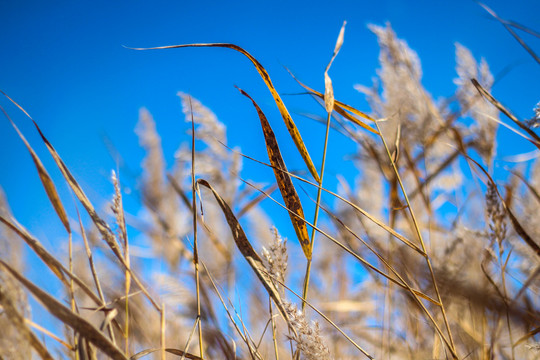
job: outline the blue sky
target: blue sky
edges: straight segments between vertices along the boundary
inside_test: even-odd
[[[471,49],[476,58],[485,57],[495,75],[511,65],[511,70],[497,84],[492,92],[521,118],[532,117],[532,107],[540,100],[540,68],[509,34],[476,3],[468,0],[446,1],[311,1],[117,1],[0,1],[0,88],[23,106],[37,121],[94,202],[101,205],[113,193],[108,174],[117,166],[108,154],[103,138],[107,136],[135,171],[143,155],[133,130],[137,121],[139,108],[146,107],[155,117],[169,165],[179,143],[188,139],[177,91],[190,93],[215,112],[220,120],[227,125],[230,145],[240,147],[245,154],[266,160],[257,118],[252,106],[232,85],[237,85],[250,93],[259,103],[275,127],[290,168],[303,167],[288,137],[268,91],[251,64],[239,54],[227,49],[191,49],[137,52],[122,46],[143,47],[199,42],[229,42],[242,46],[260,60],[269,72],[278,91],[284,94],[302,91],[282,67],[289,67],[302,81],[322,90],[324,69],[330,57],[342,22],[347,19],[345,43],[330,72],[336,98],[369,112],[363,97],[352,88],[355,83],[370,85],[378,65],[378,49],[375,36],[367,29],[367,24],[390,22],[397,33],[418,53],[423,65],[423,82],[436,98],[451,95],[455,88],[452,80],[455,76],[454,43],[458,42]],[[41,187],[30,157],[6,119],[0,121],[0,185],[4,188],[16,217],[47,243],[48,226],[61,228]],[[533,0],[485,1],[501,16],[537,29],[540,2]],[[322,127],[293,113],[319,110],[310,100],[296,96],[283,96],[308,144],[321,144],[323,135]],[[30,122],[5,100],[0,101],[39,153],[55,179],[60,177]],[[533,150],[528,146],[514,147],[514,141],[524,142],[506,130],[498,140],[507,155]],[[339,140],[330,155],[342,156],[355,150],[354,144]],[[524,39],[540,53],[539,39],[524,35]],[[320,149],[311,147],[312,156],[318,164]],[[340,171],[330,163],[329,173]],[[59,179],[58,184],[65,196],[65,186]]]

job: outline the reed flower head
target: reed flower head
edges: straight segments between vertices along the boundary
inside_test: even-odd
[[[296,335],[291,336],[291,339],[296,342],[297,349],[302,355],[305,360],[328,360],[332,359],[329,349],[323,340],[320,327],[318,323],[314,321],[310,323],[307,320],[304,313],[297,308],[297,306],[289,302],[285,301],[284,306],[288,317],[289,323],[296,332]]]

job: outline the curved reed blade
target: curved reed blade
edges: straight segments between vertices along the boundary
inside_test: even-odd
[[[67,215],[59,196],[54,183],[40,159],[22,133],[4,109],[0,105],[0,108],[15,130],[28,150],[36,167],[40,179],[48,197],[63,225],[68,233],[71,233],[71,231]],[[0,90],[9,100],[15,103],[12,99]]]
[[[497,100],[484,88],[480,84],[476,79],[471,79],[472,83],[481,95],[494,105],[497,109],[503,113],[510,119],[519,127],[529,135],[533,139],[525,138],[540,150],[540,136],[539,136],[520,121],[507,109]]]
[[[299,132],[291,116],[273,84],[268,73],[258,60],[245,50],[242,48],[234,44],[224,43],[197,43],[195,44],[187,44],[177,45],[146,48],[127,48],[134,50],[152,50],[169,49],[191,47],[216,47],[232,49],[244,55],[253,63],[261,77],[270,91],[278,108],[288,130],[298,150],[314,179],[319,183],[319,175],[316,169]]]
[[[263,285],[273,300],[285,319],[288,319],[287,315],[282,303],[281,297],[278,290],[272,281],[265,268],[261,259],[250,243],[245,233],[238,220],[228,205],[223,199],[207,181],[203,179],[198,179],[196,184],[204,186],[211,190],[216,200],[220,206],[226,218],[228,224],[230,228],[237,247],[246,260],[252,268]]]
[[[70,327],[75,330],[106,354],[112,359],[124,360],[128,359],[118,347],[114,344],[102,333],[86,320],[70,310],[50,295],[42,290],[2,260],[0,260],[0,265],[30,291],[35,297],[51,314]]]
[[[265,139],[268,155],[282,196],[287,208],[294,212],[297,216],[289,212],[290,218],[306,258],[310,261],[312,254],[312,246],[309,237],[306,224],[304,220],[304,212],[300,200],[284,162],[276,139],[273,131],[263,112],[254,100],[242,89],[238,88],[240,92],[251,100],[256,109],[260,119]]]

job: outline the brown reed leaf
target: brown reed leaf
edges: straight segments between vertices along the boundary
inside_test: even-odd
[[[319,182],[320,178],[318,173],[299,132],[291,116],[273,84],[268,73],[261,63],[248,52],[242,48],[234,44],[224,43],[197,43],[195,44],[187,44],[177,45],[146,48],[128,48],[134,50],[151,50],[170,49],[190,47],[218,47],[232,49],[244,55],[253,63],[261,77],[270,91],[278,108],[288,130],[298,150],[314,179]]]
[[[275,177],[281,193],[287,208],[291,210],[294,214],[290,212],[289,215],[294,228],[306,258],[310,261],[312,254],[312,246],[309,237],[306,224],[304,218],[304,212],[300,200],[282,157],[276,138],[272,129],[263,112],[254,100],[242,89],[238,88],[240,92],[251,100],[258,113],[265,138],[266,146],[270,162],[273,168]]]
[[[40,179],[48,197],[63,225],[68,233],[71,233],[69,222],[64,208],[52,179],[38,156],[22,133],[1,105],[0,108],[15,130],[28,150],[36,167]],[[2,91],[0,90],[1,93],[14,103],[14,101]]]
[[[72,311],[47,293],[42,290],[2,260],[0,260],[0,265],[6,270],[30,291],[41,304],[54,316],[60,320],[63,324],[67,325],[82,335],[111,358],[113,359],[126,360],[128,359],[119,348],[89,322]]]
[[[285,319],[287,319],[287,314],[285,310],[278,290],[269,276],[261,259],[250,243],[245,233],[238,220],[229,206],[223,199],[207,181],[203,179],[197,179],[197,185],[202,185],[211,190],[216,200],[220,206],[226,218],[228,224],[230,228],[237,247],[246,260],[252,268],[270,296],[273,300]]]

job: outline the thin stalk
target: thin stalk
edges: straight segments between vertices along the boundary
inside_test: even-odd
[[[125,295],[126,297],[125,306],[125,353],[129,355],[129,295],[131,283],[130,264],[129,249],[128,244],[127,237],[125,237],[124,242],[124,255],[126,260],[127,268],[125,272]]]
[[[375,122],[375,123],[380,136],[395,173],[412,219],[416,233],[420,242],[423,253],[424,252],[426,261],[431,277],[432,282],[437,296],[437,301],[439,302],[441,311],[445,325],[448,334],[451,347],[452,356],[457,358],[454,341],[451,332],[449,323],[439,290],[430,258],[427,253],[424,241],[415,215],[406,192],[397,168],[395,163],[393,160],[387,144],[379,126],[378,121]]]
[[[166,350],[165,323],[165,304],[163,303],[161,304],[160,315],[160,343],[161,347],[160,356],[161,360],[165,360],[166,358],[166,353],[165,348]]]
[[[203,347],[202,332],[201,310],[200,293],[199,261],[198,257],[197,226],[196,190],[195,171],[195,132],[192,107],[191,102],[191,96],[190,99],[191,120],[192,130],[192,147],[191,151],[192,159],[191,165],[192,187],[193,230],[194,232],[194,246],[193,259],[195,270],[196,293],[197,309],[198,330],[199,342],[199,350],[201,359],[204,359]]]
[[[313,255],[314,243],[316,234],[316,230],[318,219],[322,190],[325,166],[330,125],[331,116],[331,112],[328,112],[324,145],[321,167],[320,174],[320,180],[318,184],[318,189],[315,212],[313,223],[311,238],[310,243],[310,247]],[[306,306],[306,301],[308,293],[312,260],[312,257],[307,260],[307,264],[303,287],[302,311],[304,311]]]
[[[275,360],[279,360],[279,354],[277,341],[276,332],[276,323],[273,315],[272,304],[271,298],[269,296],[269,311],[271,319],[272,332],[272,336],[275,354]]]
[[[72,234],[70,230],[69,235],[68,245],[69,259],[69,269],[70,273],[73,273],[73,257]],[[74,292],[74,283],[73,278],[70,278],[70,296],[71,308],[74,313],[76,312],[76,306]],[[78,349],[78,337],[76,336],[76,332],[74,329],[73,333],[74,343],[73,349]],[[79,360],[79,352],[75,350],[75,360]]]

